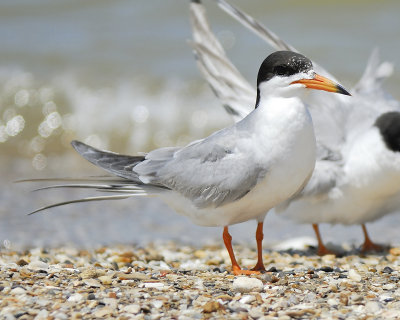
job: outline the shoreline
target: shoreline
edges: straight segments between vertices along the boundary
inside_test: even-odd
[[[397,285],[400,278],[400,248],[392,248],[387,254],[359,256],[350,254],[339,258],[332,255],[321,257],[314,255],[313,250],[303,251],[279,252],[269,251],[264,253],[266,273],[249,277],[230,275],[230,262],[225,248],[218,245],[198,247],[170,243],[150,245],[144,247],[122,246],[110,246],[89,250],[83,250],[72,247],[62,247],[50,249],[34,248],[23,251],[0,250],[0,319],[77,319],[106,318],[131,319],[209,319],[225,318],[238,319],[345,318],[377,318],[393,319],[400,316],[400,290]],[[235,251],[241,264],[246,267],[252,266],[256,259],[256,251],[242,246],[235,246]]]

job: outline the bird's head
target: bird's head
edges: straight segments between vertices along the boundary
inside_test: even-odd
[[[278,95],[287,97],[297,95],[305,89],[321,90],[350,95],[342,86],[329,79],[317,74],[313,69],[312,61],[299,53],[288,51],[278,51],[269,55],[262,63],[259,70],[257,80],[257,98],[256,107],[257,107],[261,96]]]

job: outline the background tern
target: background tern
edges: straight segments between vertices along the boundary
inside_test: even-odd
[[[298,222],[312,224],[318,240],[318,254],[331,253],[324,245],[319,234],[318,223],[343,224],[361,224],[365,239],[362,247],[363,251],[381,249],[370,240],[365,226],[366,222],[373,221],[400,208],[400,105],[381,88],[382,81],[392,74],[392,64],[379,62],[377,49],[372,54],[364,74],[358,83],[351,91],[353,97],[350,99],[340,95],[322,95],[313,90],[306,98],[313,119],[317,142],[317,159],[314,173],[304,190],[276,208],[276,212]],[[209,27],[203,6],[199,1],[192,1],[191,12],[193,31],[193,46],[200,70],[228,113],[238,122],[252,110],[248,108],[250,102],[255,98],[256,92],[253,88],[228,59],[223,48]],[[250,16],[223,0],[216,0],[220,7],[230,15],[270,44],[275,50],[296,50]],[[313,62],[314,67],[317,72],[334,79],[325,69]]]
[[[87,160],[120,178],[111,182],[107,178],[103,181],[97,179],[89,183],[52,186],[56,188],[63,187],[90,188],[119,193],[115,195],[87,198],[59,203],[41,208],[34,212],[69,203],[88,201],[118,199],[142,195],[151,196],[158,196],[179,213],[191,219],[194,223],[204,226],[220,226],[224,228],[223,239],[230,256],[233,273],[238,274],[249,274],[265,270],[262,257],[263,222],[266,214],[270,209],[301,191],[313,172],[315,161],[315,137],[310,114],[300,98],[307,88],[349,94],[342,86],[315,73],[310,60],[300,54],[288,51],[278,51],[268,56],[260,66],[257,79],[257,95],[255,107],[246,117],[231,126],[216,132],[204,139],[195,141],[184,147],[172,147],[153,150],[144,156],[128,156],[99,150],[77,141],[71,142],[76,151]],[[241,270],[234,256],[228,226],[252,219],[257,220],[258,224],[256,234],[258,257],[256,266],[251,270]]]

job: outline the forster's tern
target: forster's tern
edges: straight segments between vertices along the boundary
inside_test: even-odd
[[[319,254],[329,253],[321,239],[318,228],[318,223],[361,224],[365,239],[362,247],[363,251],[380,249],[369,239],[365,223],[400,209],[400,110],[399,103],[388,96],[381,88],[382,81],[392,73],[393,67],[388,63],[379,63],[377,52],[374,51],[362,78],[352,91],[352,99],[337,95],[322,95],[315,92],[309,95],[307,100],[314,124],[317,142],[317,159],[314,173],[303,191],[277,207],[277,212],[298,222],[312,224],[318,239],[319,247]],[[254,99],[256,92],[229,60],[220,44],[210,29],[203,6],[197,1],[191,3],[191,11],[193,30],[193,46],[200,70],[227,111],[237,122],[251,111],[248,107],[250,101]],[[297,51],[247,14],[223,0],[216,0],[222,9],[265,40],[275,49]],[[334,79],[327,71],[313,62],[316,71]]]
[[[73,187],[91,188],[120,193],[115,195],[89,198],[60,203],[39,209],[34,212],[55,206],[73,202],[126,198],[141,195],[157,195],[179,213],[188,217],[196,224],[204,226],[220,226],[224,228],[223,239],[231,259],[233,273],[238,274],[248,274],[265,270],[262,257],[263,222],[266,214],[270,209],[301,191],[313,172],[315,161],[315,139],[311,117],[300,96],[307,88],[349,94],[341,86],[315,73],[310,60],[300,54],[288,51],[278,51],[268,56],[260,66],[257,81],[257,95],[255,107],[245,118],[231,126],[216,132],[205,139],[195,141],[182,148],[176,147],[156,149],[143,156],[127,156],[99,150],[77,141],[71,143],[79,154],[92,163],[119,177],[120,181],[110,183],[97,180],[91,184],[74,184]],[[241,270],[233,253],[228,226],[253,219],[258,220],[256,235],[258,254],[257,263],[253,270]]]

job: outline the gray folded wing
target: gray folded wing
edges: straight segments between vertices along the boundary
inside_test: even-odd
[[[170,159],[159,158],[157,149],[147,155],[146,160],[137,165],[134,169],[142,181],[151,184],[160,184],[179,193],[193,202],[198,208],[218,207],[239,199],[248,193],[267,172],[267,165],[258,163],[254,160],[252,155],[237,147],[236,142],[241,140],[241,137],[230,135],[231,130],[223,130],[204,140],[200,140],[170,154]]]

